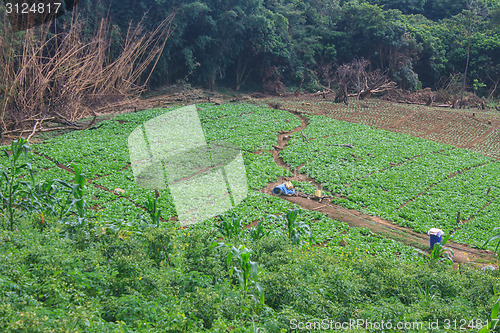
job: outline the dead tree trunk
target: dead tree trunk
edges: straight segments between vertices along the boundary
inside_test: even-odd
[[[250,75],[254,70],[251,65],[249,69],[249,65],[251,64],[251,60],[250,58],[245,56],[246,51],[243,51],[239,56],[238,58],[236,74],[236,90],[239,91],[242,85],[246,82]]]
[[[339,85],[339,88],[335,97],[334,102],[337,103],[343,103],[346,105],[348,105],[348,101],[347,86],[345,83],[343,83]]]

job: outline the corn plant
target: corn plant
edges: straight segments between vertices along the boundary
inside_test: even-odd
[[[270,232],[268,232],[265,231],[263,226],[262,221],[259,221],[256,227],[251,227],[253,228],[248,229],[248,235],[249,235],[252,242],[254,243],[259,240]]]
[[[33,185],[34,179],[30,163],[26,162],[29,150],[29,146],[27,140],[23,138],[19,138],[21,139],[12,141],[10,149],[11,153],[10,155],[5,149],[4,152],[8,160],[7,165],[1,172],[0,194],[2,215],[7,219],[9,228],[12,232],[14,229],[14,221],[16,216],[16,212],[18,208],[29,210],[29,206],[26,200],[29,193],[27,186],[30,182],[21,181],[20,174],[23,170],[28,170],[29,176],[29,180]]]
[[[424,257],[424,259],[429,262],[442,262],[451,265],[453,264],[454,251],[450,248],[444,247],[444,246],[448,241],[451,235],[446,235],[443,239],[443,243],[435,243],[433,248],[430,254],[420,250],[416,250]]]
[[[301,209],[296,209],[292,210],[290,209],[285,216],[285,219],[281,216],[270,215],[269,217],[273,218],[279,223],[284,223],[288,237],[293,245],[299,244],[301,240],[305,237],[309,238],[309,242],[313,242],[313,239],[309,224],[297,220],[301,213]]]
[[[75,184],[68,183],[59,179],[48,180],[32,185],[28,185],[30,194],[29,198],[32,209],[37,215],[48,215],[55,216],[59,221],[63,221],[68,214],[74,213],[80,218],[85,218],[87,207],[84,198],[83,191],[80,187],[84,188],[85,179],[80,171],[75,172]]]
[[[155,196],[153,197],[152,198],[149,194],[147,197],[145,201],[144,200],[144,205],[151,219],[152,223],[153,224],[154,224],[158,227],[160,223],[161,211],[158,204],[160,195],[157,189],[155,189]]]
[[[58,184],[56,180],[49,180],[29,186],[30,198],[30,202],[31,206],[35,209],[38,215],[42,214],[50,214],[54,216],[58,216],[57,204],[59,200],[56,195],[61,191],[61,187]]]
[[[66,227],[65,233],[71,235],[82,231],[88,224],[88,220],[86,217],[86,213],[88,209],[84,196],[86,180],[85,176],[83,175],[81,166],[73,165],[74,175],[74,184],[71,185],[60,180],[54,180],[66,189],[62,190],[66,193],[66,199],[60,202],[60,208],[59,213],[60,223],[64,224]],[[68,217],[62,217],[69,213],[73,213],[77,215],[77,220],[75,221]]]
[[[229,270],[232,259],[235,258],[237,259],[238,265],[234,266],[230,269],[229,273],[232,278],[235,273],[240,283],[240,286],[245,293],[246,296],[250,287],[254,286],[257,292],[257,295],[262,305],[264,304],[264,294],[263,289],[258,282],[258,263],[250,260],[251,253],[253,253],[251,249],[246,248],[244,245],[241,245],[237,248],[233,245],[227,257],[227,265]]]
[[[235,236],[237,237],[241,235],[242,231],[242,226],[241,219],[234,213],[233,213],[230,218],[222,217],[221,218],[221,223],[217,225],[216,224],[217,228],[224,237],[231,238]]]
[[[58,217],[58,209],[57,205],[61,199],[56,196],[62,189],[57,182],[57,180],[47,180],[36,184],[28,184],[29,197],[28,199],[32,212],[38,217],[36,220],[36,226],[42,231],[49,227],[45,218],[51,216]]]
[[[82,166],[72,165],[75,173],[75,179],[74,177],[75,182],[72,187],[73,202],[72,203],[76,208],[76,213],[80,219],[85,219],[87,209],[86,202],[84,198],[84,193],[86,181],[85,177],[82,173]]]
[[[494,251],[498,254],[498,249],[500,245],[500,232],[496,234],[492,236],[484,243],[482,247],[484,248],[487,244],[493,241],[498,240]],[[496,227],[492,230],[494,231],[498,230],[500,231],[500,227]],[[498,262],[498,259],[497,260]]]
[[[430,255],[430,259],[431,261],[440,262],[444,262],[451,265],[453,264],[453,259],[454,253],[452,249],[443,246],[449,241],[450,235],[446,235],[443,240],[443,243],[435,243]]]

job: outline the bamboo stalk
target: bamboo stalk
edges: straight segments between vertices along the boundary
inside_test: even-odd
[[[136,26],[130,26],[123,40],[121,54],[112,59],[109,51],[112,44],[112,28],[108,21],[103,19],[90,38],[85,37],[84,28],[86,22],[74,13],[71,24],[67,30],[50,34],[50,25],[40,26],[27,31],[22,40],[15,40],[20,37],[7,29],[0,31],[0,66],[4,69],[0,73],[0,82],[5,82],[5,86],[0,93],[0,125],[6,133],[29,133],[51,131],[58,129],[81,129],[74,121],[93,113],[89,106],[107,104],[105,100],[111,96],[117,96],[128,101],[143,92],[151,75],[150,71],[145,82],[139,81],[152,62],[154,68],[170,34],[173,14],[168,17],[151,33],[143,32],[142,22]],[[50,121],[67,123],[68,127],[52,129],[41,129],[42,121]],[[29,130],[24,127],[34,122],[35,126]],[[9,131],[5,129],[15,127]]]

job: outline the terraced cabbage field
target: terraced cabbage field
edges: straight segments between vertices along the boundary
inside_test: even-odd
[[[286,147],[280,155],[286,163],[318,181],[329,191],[340,196],[333,201],[345,207],[357,209],[371,215],[383,217],[405,227],[410,227],[423,234],[433,227],[441,228],[450,234],[458,230],[455,241],[481,246],[494,227],[498,226],[498,220],[493,219],[488,223],[482,223],[473,228],[469,227],[471,221],[486,214],[483,210],[484,206],[496,199],[499,194],[500,164],[492,159],[471,151],[423,139],[383,130],[370,128],[364,125],[348,123],[320,116],[309,116],[309,125],[303,132],[294,134]],[[456,221],[458,212],[461,212],[461,221]]]
[[[268,194],[275,183],[290,179],[300,194],[313,195],[318,185],[327,197],[320,205],[336,204],[382,217],[424,233],[431,227],[441,227],[458,241],[479,246],[485,241],[500,217],[499,163],[478,153],[423,139],[321,116],[297,116],[287,111],[249,104],[201,104],[197,107],[206,140],[232,143],[241,147],[248,180],[249,195],[238,205],[226,213],[185,228],[180,227],[169,188],[159,191],[160,222],[155,224],[146,207],[154,192],[136,185],[128,153],[128,136],[138,125],[174,109],[156,109],[120,115],[100,123],[95,130],[77,131],[50,138],[39,144],[32,144],[29,157],[37,182],[58,178],[71,184],[73,165],[81,165],[88,180],[84,193],[89,208],[83,225],[77,233],[73,224],[36,213],[31,216],[19,214],[15,230],[0,230],[0,290],[0,328],[7,332],[69,331],[96,332],[247,332],[253,330],[268,332],[289,332],[292,319],[315,322],[326,320],[345,322],[351,319],[420,322],[432,320],[481,320],[490,316],[493,285],[498,284],[498,270],[479,270],[467,265],[446,266],[416,253],[415,248],[388,237],[329,217],[315,208],[302,210],[295,222],[292,217],[300,207],[290,199],[312,200],[301,197],[285,198]],[[0,162],[6,168],[8,158],[2,155]],[[372,332],[364,326],[354,332]],[[455,219],[457,210],[461,212],[461,222]],[[13,178],[29,176],[24,171]],[[68,211],[67,218],[77,217]]]
[[[69,170],[74,163],[83,165],[86,177],[90,179],[92,185],[88,187],[88,205],[91,209],[88,216],[103,224],[110,221],[121,220],[125,223],[135,220],[137,216],[144,213],[143,203],[149,195],[147,191],[135,184],[128,154],[127,137],[141,123],[169,111],[164,108],[117,116],[106,122],[97,130],[70,133],[50,139],[41,144],[32,146],[35,153],[31,157],[36,181],[56,178],[70,182],[73,176]],[[243,149],[249,189],[258,190],[282,176],[291,176],[291,172],[277,165],[269,151],[277,141],[277,131],[290,131],[301,125],[301,120],[285,111],[278,111],[263,107],[248,105],[199,105],[199,114],[207,141],[227,141],[238,145]],[[363,231],[353,229],[350,233],[347,224],[332,220],[318,213],[313,212],[302,217],[303,221],[318,220],[312,227],[316,244],[324,243],[332,240],[338,243],[342,239],[347,239],[352,246],[351,253],[379,253],[383,255],[404,254],[405,259],[411,259],[413,253],[412,249],[400,243],[374,235],[368,230]],[[279,198],[252,191],[244,202],[227,214],[236,212],[246,225],[261,219],[267,224],[265,217],[271,214],[281,214],[297,206]],[[176,214],[174,205],[168,190],[160,190],[162,200],[160,200],[161,217],[164,221],[175,220]],[[213,219],[209,219],[203,226],[213,225]],[[364,235],[371,235],[368,240],[363,240]],[[391,248],[390,252],[382,249]]]
[[[365,125],[345,122],[321,116],[309,115],[306,129],[292,134],[286,146],[279,154],[290,170],[276,165],[271,151],[277,142],[277,132],[289,132],[302,125],[301,120],[287,111],[273,110],[267,107],[244,104],[219,106],[204,104],[197,107],[207,141],[224,141],[236,144],[243,150],[249,188],[258,191],[282,176],[291,176],[294,170],[311,177],[321,184],[325,193],[334,196],[332,203],[384,218],[422,233],[433,227],[441,228],[448,233],[455,233],[454,241],[480,246],[498,223],[495,200],[500,194],[500,164],[483,155],[437,142],[374,128]],[[86,177],[92,181],[89,191],[90,216],[101,221],[118,218],[128,221],[143,213],[142,205],[149,193],[135,184],[128,154],[127,137],[139,124],[169,111],[165,109],[154,109],[135,113],[120,115],[102,123],[99,129],[91,131],[78,131],[50,139],[43,144],[34,145],[33,165],[36,179],[57,178],[68,181],[73,177],[67,170],[73,162],[84,165]],[[286,202],[281,203],[279,208],[266,204],[262,194],[252,191],[246,201],[234,210],[249,224],[270,214],[277,213],[288,207]],[[176,214],[168,189],[161,191],[161,217],[164,221],[175,220]],[[331,233],[321,223],[313,228],[323,231],[316,236],[319,243],[326,241]],[[315,187],[310,185],[302,191],[313,195]],[[370,102],[368,107],[378,107],[377,102]],[[461,220],[457,221],[457,212],[461,212]]]
[[[380,100],[350,101],[349,105],[334,103],[330,100],[325,100],[318,96],[306,96],[290,97],[279,99],[271,99],[270,102],[278,103],[286,109],[313,115],[324,115],[334,119],[357,123],[432,140],[438,142],[472,150],[497,159],[500,155],[499,136],[500,114],[497,110],[456,109],[436,107],[425,107],[421,105],[396,103]]]

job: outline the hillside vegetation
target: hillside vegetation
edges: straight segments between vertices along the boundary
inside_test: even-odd
[[[276,165],[271,153],[264,151],[276,144],[278,131],[289,131],[301,125],[301,121],[290,113],[247,104],[198,105],[200,117],[207,141],[224,140],[242,145],[249,186],[252,190],[241,204],[224,214],[188,228],[179,228],[168,189],[160,191],[159,198],[135,185],[127,149],[127,135],[145,121],[173,109],[156,109],[120,115],[102,123],[98,129],[72,132],[29,147],[31,151],[25,158],[22,146],[10,146],[11,155],[0,160],[9,182],[2,182],[4,220],[0,238],[0,326],[3,332],[115,331],[120,332],[245,332],[249,331],[278,332],[291,330],[299,323],[313,322],[346,323],[360,319],[351,332],[375,331],[369,322],[407,323],[406,332],[432,331],[428,325],[437,321],[441,332],[458,332],[463,324],[474,330],[485,325],[495,300],[494,288],[498,283],[498,270],[474,269],[465,263],[453,268],[448,261],[423,257],[410,247],[375,234],[365,228],[351,228],[318,212],[303,210],[283,199],[255,191],[291,172]],[[327,154],[329,163],[343,162],[343,166],[305,164],[304,172],[313,173],[328,189],[346,196],[337,203],[348,206],[364,204],[382,214],[400,203],[398,188],[406,188],[405,177],[411,177],[410,196],[433,179],[411,176],[404,163],[392,168],[390,163],[410,161],[423,175],[439,165],[447,167],[442,175],[450,191],[475,190],[480,201],[484,184],[446,181],[446,173],[487,162],[484,166],[469,170],[480,178],[495,176],[497,163],[477,154],[428,141],[312,115],[308,126],[302,133],[311,140],[308,145],[297,132],[281,154],[293,165],[299,162],[292,154],[304,159]],[[362,174],[345,174],[342,179],[323,177],[339,175],[331,170],[355,170],[344,163],[361,163],[344,154],[352,148],[315,144],[323,140],[340,144],[346,134],[352,142],[356,156],[369,146],[374,156],[358,167]],[[421,217],[412,221],[418,230],[426,228],[434,206],[427,203],[427,210],[419,209]],[[369,201],[368,192],[378,189],[385,202]],[[449,227],[445,214],[435,221],[439,226]],[[450,196],[444,206],[462,204]],[[341,188],[346,181],[354,184],[348,191]],[[362,178],[366,180],[356,185],[351,177]],[[32,181],[28,166],[24,162],[31,162]],[[16,166],[14,178],[8,178]],[[364,197],[355,193],[364,189]]]
[[[98,19],[108,13],[121,32],[126,32],[130,21],[139,22],[144,14],[146,27],[153,28],[172,12],[176,13],[173,25],[174,31],[166,46],[153,78],[152,86],[180,81],[211,87],[221,84],[234,88],[263,89],[269,92],[280,92],[282,85],[315,89],[337,83],[336,72],[337,68],[358,58],[370,60],[372,70],[379,69],[386,74],[402,88],[412,90],[424,87],[461,91],[467,66],[466,89],[487,97],[499,96],[497,87],[500,79],[500,3],[496,0],[415,0],[361,0],[357,1],[331,0],[200,1],[140,0],[131,5],[117,4],[104,0],[97,6],[92,2],[84,0],[79,2],[79,9]]]

